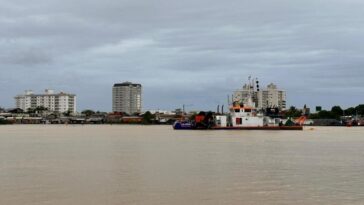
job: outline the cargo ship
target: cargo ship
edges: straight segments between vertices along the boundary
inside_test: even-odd
[[[233,102],[229,107],[229,112],[225,115],[223,111],[219,114],[221,112],[214,113],[210,112],[206,113],[202,112],[195,116],[193,120],[184,120],[176,121],[173,125],[174,130],[303,130],[303,126],[290,120],[283,123],[283,119],[279,118],[276,114],[279,112],[277,108],[269,108],[264,111],[258,110],[253,102],[252,98],[253,94],[253,89],[250,90],[246,98],[240,102]],[[249,78],[249,88],[253,88],[252,83]]]

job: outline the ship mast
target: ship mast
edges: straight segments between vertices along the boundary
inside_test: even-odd
[[[248,94],[246,99],[245,100],[244,104],[250,107],[255,107],[254,104],[253,100],[252,97],[253,99],[254,87],[254,78],[253,81],[250,75],[248,78]]]

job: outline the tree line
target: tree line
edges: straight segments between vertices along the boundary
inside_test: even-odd
[[[359,105],[355,107],[351,107],[346,109],[343,109],[339,106],[334,106],[329,110],[322,110],[316,113],[307,114],[310,119],[340,119],[340,117],[347,116],[364,116],[364,103]],[[296,107],[292,106],[286,111],[285,116],[288,117],[299,117],[303,115],[304,115],[303,110],[297,109]]]

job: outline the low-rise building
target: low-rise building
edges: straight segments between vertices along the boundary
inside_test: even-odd
[[[40,107],[44,107],[49,111],[62,113],[67,112],[76,113],[76,95],[62,92],[56,93],[52,90],[46,89],[44,94],[35,94],[30,90],[25,91],[25,93],[21,95],[16,95],[15,100],[16,108],[23,109],[21,110],[27,111],[30,109],[35,109]]]

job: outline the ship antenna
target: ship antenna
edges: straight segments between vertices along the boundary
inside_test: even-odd
[[[246,101],[247,101],[246,104],[250,106],[252,106],[253,102],[252,101],[253,94],[252,94],[254,91],[254,86],[253,88],[254,83],[252,82],[255,80],[252,80],[251,76],[249,76],[248,81],[249,82],[248,87],[248,95]]]

